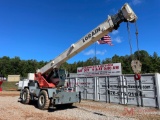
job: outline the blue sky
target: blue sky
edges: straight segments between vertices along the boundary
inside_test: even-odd
[[[12,57],[19,56],[23,60],[36,59],[34,60],[40,61],[42,60],[47,61],[51,60],[56,57],[69,47],[71,44],[76,42],[97,26],[107,19],[108,15],[112,15],[116,13],[121,8],[124,3],[128,2],[138,17],[137,23],[139,34],[139,46],[140,50],[145,50],[151,55],[156,51],[160,57],[160,40],[159,36],[160,28],[160,0],[0,0],[0,57],[7,56]],[[114,46],[93,44],[79,53],[75,56],[68,60],[67,62],[71,63],[76,62],[80,60],[84,61],[95,56],[95,45],[96,47],[97,58],[102,60],[106,58],[110,58],[116,54],[120,56],[129,55],[130,53],[130,49],[128,40],[128,36],[127,27],[126,23],[122,23],[117,31],[115,31],[109,34],[111,37]],[[135,31],[135,25],[130,23],[130,28],[133,52],[137,50],[136,44]]]

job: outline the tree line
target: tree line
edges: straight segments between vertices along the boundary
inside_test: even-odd
[[[139,51],[137,51],[132,55],[119,56],[115,54],[112,58],[107,58],[103,60],[101,60],[96,57],[90,58],[85,61],[78,61],[71,64],[70,64],[66,62],[61,65],[61,68],[65,69],[70,73],[76,73],[77,71],[77,67],[89,66],[94,65],[106,64],[111,63],[121,63],[122,67],[122,73],[125,74],[133,74],[133,72],[131,68],[131,62],[133,59],[137,59],[141,61],[142,65],[142,72],[140,73],[153,73],[157,72],[160,73],[160,56],[155,52],[154,51],[153,55],[149,55],[147,51],[143,50]],[[16,74],[21,75],[21,77],[26,77],[28,73],[34,73],[37,69],[42,67],[49,62],[45,61],[37,61],[32,59],[30,60],[21,60],[20,57],[17,57],[11,58],[7,56],[2,56],[4,57],[0,58],[0,74],[4,75],[5,76]]]

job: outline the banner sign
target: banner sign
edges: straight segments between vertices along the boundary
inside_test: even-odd
[[[122,75],[121,64],[122,63],[112,63],[108,64],[96,65],[92,66],[78,67],[77,70],[77,75],[80,76],[101,76],[106,75],[104,76],[109,75],[107,76],[116,75]]]

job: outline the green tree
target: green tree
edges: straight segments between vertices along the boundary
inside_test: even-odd
[[[85,61],[80,61],[69,64],[67,62],[63,63],[60,67],[64,69],[65,69],[71,73],[76,73],[77,71],[77,67],[89,66],[102,64],[115,63],[121,63],[122,65],[122,73],[124,74],[128,74],[133,73],[132,69],[131,68],[131,61],[134,59],[138,59],[141,61],[142,65],[142,73],[152,73],[159,72],[160,74],[160,58],[156,52],[154,52],[152,56],[148,54],[148,52],[144,50],[140,50],[142,51],[137,51],[131,56],[128,55],[122,56],[115,55],[111,58],[107,58],[101,61],[97,58],[96,57],[90,58]],[[37,69],[39,69],[48,63],[47,61],[42,61],[38,62],[35,60],[21,60],[20,57],[15,56],[14,58],[11,58],[7,56],[2,56],[4,57],[0,58],[0,74],[2,74],[6,77],[10,74],[20,74],[22,78],[23,77],[26,77],[28,73],[35,73]]]
[[[154,73],[157,72],[159,72],[160,74],[160,58],[156,52],[154,52],[152,57],[151,58],[151,69],[150,67],[151,70],[150,71]]]
[[[107,58],[104,60],[102,60],[102,64],[105,64],[112,63],[112,59],[111,58]]]

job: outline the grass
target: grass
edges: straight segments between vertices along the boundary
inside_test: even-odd
[[[18,82],[12,82],[4,81],[1,86],[3,91],[16,91],[17,90],[17,86],[15,84]]]

